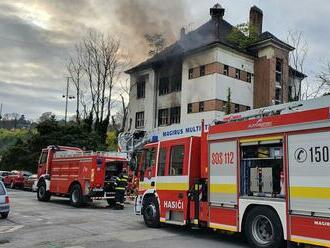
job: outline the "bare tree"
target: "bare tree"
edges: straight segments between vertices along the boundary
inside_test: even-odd
[[[107,128],[109,124],[111,113],[111,107],[113,99],[113,89],[118,79],[121,72],[120,45],[120,41],[108,35],[108,37],[102,33],[94,31],[89,31],[87,35],[82,39],[80,43],[76,45],[74,53],[70,57],[67,69],[75,85],[77,92],[77,115],[77,120],[79,117],[79,103],[81,103],[83,107],[85,116],[94,116],[94,130],[98,132],[105,141]]]
[[[318,82],[319,80],[319,85],[316,92],[319,94],[317,95],[324,94],[328,95],[330,92],[330,62],[328,62],[323,65],[322,71],[317,74]]]
[[[295,47],[295,50],[290,53],[289,54],[289,60],[291,67],[294,69],[293,74],[294,72],[293,77],[296,78],[298,77],[298,72],[304,73],[305,71],[304,65],[308,53],[309,47],[307,42],[302,31],[294,30],[292,30],[288,32],[287,41],[291,46]],[[292,85],[293,89],[293,94],[294,92],[293,98],[294,100],[298,100],[302,98],[302,87],[301,82],[297,85],[294,81]],[[306,84],[306,87],[309,88],[309,85]],[[305,91],[306,96],[308,91]]]

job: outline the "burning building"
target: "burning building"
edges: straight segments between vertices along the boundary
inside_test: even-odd
[[[127,130],[142,130],[150,132],[156,132],[162,136],[176,136],[199,132],[201,119],[209,123],[228,112],[233,113],[286,102],[299,94],[300,84],[305,75],[295,70],[289,66],[289,53],[295,49],[279,39],[271,33],[262,31],[263,12],[254,5],[250,10],[250,24],[254,29],[258,37],[256,41],[248,46],[243,48],[229,38],[229,36],[235,27],[224,19],[225,9],[217,3],[210,11],[211,19],[195,30],[188,33],[182,28],[179,40],[151,58],[132,68],[127,71],[130,76],[129,116],[128,117]]]

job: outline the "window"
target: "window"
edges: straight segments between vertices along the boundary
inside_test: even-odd
[[[224,65],[224,69],[223,74],[227,76],[229,75],[229,66],[228,65]]]
[[[201,65],[203,66],[200,66],[200,76],[204,76],[205,74],[205,65]]]
[[[5,195],[6,193],[2,183],[0,183],[0,195]]]
[[[40,158],[40,162],[38,163],[42,164],[45,164],[47,161],[48,153],[46,150],[44,153],[43,151]]]
[[[145,81],[141,82],[137,82],[137,97],[138,99],[146,97],[145,96]]]
[[[236,69],[235,74],[235,78],[240,79],[240,70],[238,69]]]
[[[144,127],[144,112],[137,112],[136,115],[135,124],[135,128],[140,128]]]
[[[276,82],[280,84],[278,85],[281,85],[282,79],[282,60],[280,59],[276,59]]]
[[[251,83],[252,81],[252,74],[248,72],[247,73],[247,82]]]
[[[189,73],[188,78],[191,79],[193,78],[193,68],[191,68],[190,70],[189,68]]]
[[[187,113],[192,113],[192,103],[189,103],[187,107]]]
[[[160,109],[158,113],[158,126],[161,126],[168,125],[168,111],[169,113],[168,109]]]
[[[165,174],[166,157],[166,150],[165,148],[161,148],[159,152],[159,153],[158,167],[157,176],[164,176]]]
[[[234,109],[235,113],[241,112],[239,110],[239,104],[235,104],[235,105]]]
[[[170,124],[179,123],[180,123],[180,107],[174,107],[170,109]]]
[[[153,166],[155,164],[156,158],[156,150],[154,148],[146,150],[145,168],[149,168]]]
[[[281,104],[282,102],[282,89],[277,87],[275,90],[275,104]]]
[[[182,175],[183,173],[183,168],[184,150],[184,145],[177,145],[179,146],[174,146],[171,148],[170,159],[170,166],[169,175],[171,176],[175,176]]]
[[[165,78],[161,78],[159,81],[159,95],[164,95],[169,93],[169,78],[167,77],[163,77]]]
[[[246,106],[246,110],[249,111],[251,109],[250,106]]]
[[[175,75],[171,77],[170,88],[171,88],[170,91],[172,92],[176,92],[181,91],[181,75]]]
[[[199,102],[199,112],[203,112],[204,110],[204,102]]]

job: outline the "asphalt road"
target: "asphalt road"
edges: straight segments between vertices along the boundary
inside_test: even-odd
[[[15,190],[10,191],[11,203],[11,212],[7,220],[0,219],[0,248],[8,247],[13,248],[19,247],[56,248],[69,247],[73,248],[88,247],[107,247],[124,248],[128,247],[141,248],[175,247],[186,248],[202,247],[213,248],[225,248],[248,247],[244,240],[240,236],[234,235],[225,235],[208,230],[194,230],[170,226],[166,226],[158,229],[152,229],[145,226],[141,217],[133,215],[133,205],[126,205],[125,210],[112,210],[103,202],[94,203],[86,207],[78,209],[71,207],[68,200],[63,198],[52,198],[49,203],[38,202],[35,193]]]

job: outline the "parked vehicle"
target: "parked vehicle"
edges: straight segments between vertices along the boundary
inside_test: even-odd
[[[137,155],[139,182],[139,192],[135,204],[135,212],[142,215],[147,226],[158,227],[163,223],[185,226],[186,225],[244,233],[251,246],[259,248],[283,248],[284,240],[321,246],[330,247],[330,134],[330,97],[323,98],[274,106],[226,116],[209,127],[208,132],[204,130],[204,122],[201,127],[202,132],[200,137],[187,137],[146,144],[141,150],[133,152]]]
[[[39,160],[38,171],[37,196],[39,201],[49,201],[52,195],[69,197],[72,205],[79,208],[83,203],[95,200],[107,200],[110,206],[114,204],[115,192],[115,177],[122,172],[123,168],[127,168],[127,154],[114,152],[87,152],[75,147],[55,146],[49,146],[43,149]]]
[[[8,217],[10,210],[9,200],[9,196],[8,195],[5,187],[3,183],[3,182],[0,181],[0,214],[3,219],[6,219]]]
[[[34,174],[28,177],[24,180],[24,189],[30,190],[34,192],[37,191],[37,187],[38,175],[36,174]]]
[[[8,175],[3,178],[3,183],[4,181],[5,186],[8,186],[13,189],[16,188],[23,188],[25,179],[31,175],[32,175],[32,173],[25,171],[13,171],[9,173],[8,174]]]
[[[0,181],[4,182],[3,181],[3,178],[9,174],[11,172],[5,171],[0,171]]]

